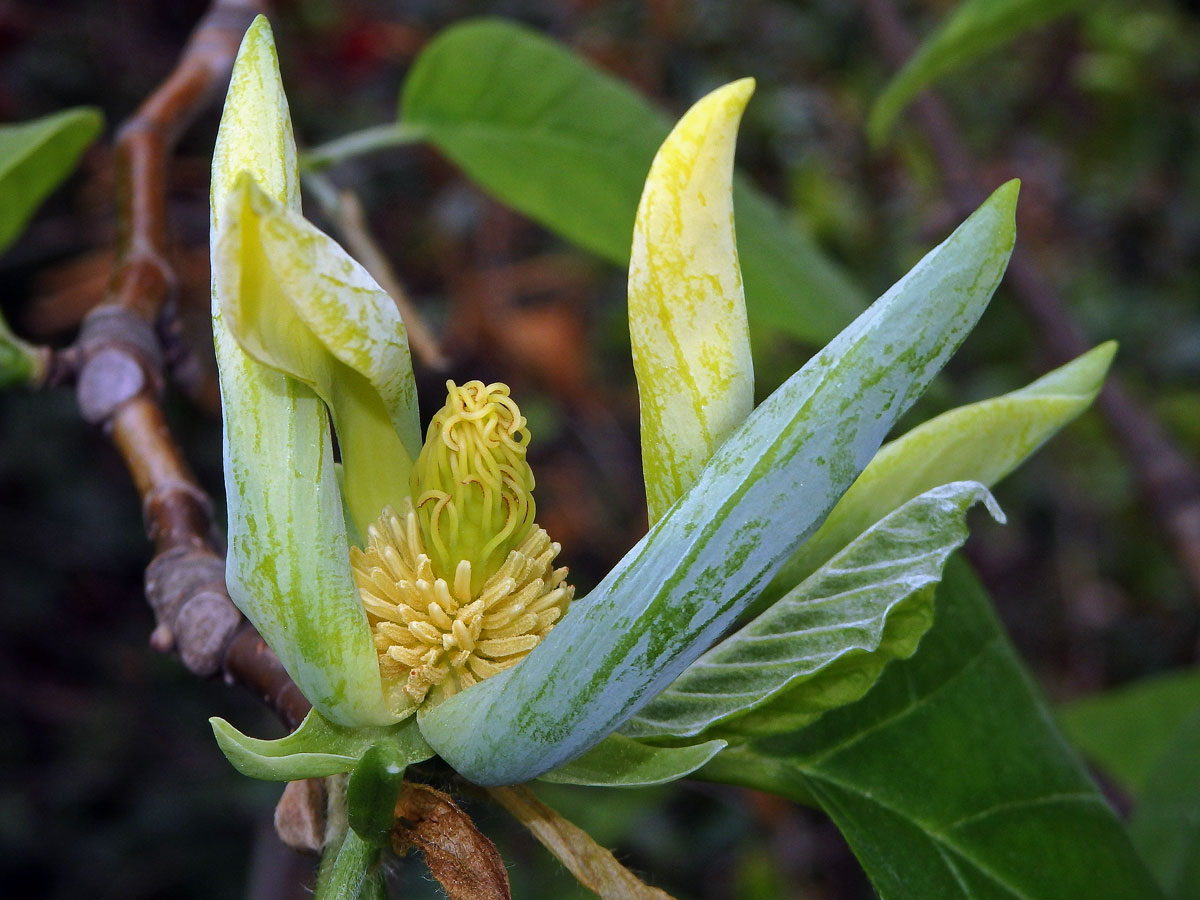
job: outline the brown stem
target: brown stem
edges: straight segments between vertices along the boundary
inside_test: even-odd
[[[413,355],[433,371],[443,371],[449,367],[449,362],[438,340],[417,310],[391,264],[372,235],[360,200],[352,190],[336,188],[328,179],[317,173],[308,173],[305,177],[306,186],[312,188],[313,195],[351,253],[392,299],[401,315]]]
[[[662,890],[647,885],[618,861],[609,850],[601,846],[585,832],[542,802],[524,785],[487,788],[488,795],[530,830],[534,837],[562,863],[580,883],[600,896],[604,900],[672,900],[671,896]]]
[[[1148,508],[1196,596],[1200,598],[1200,470],[1179,449],[1155,416],[1129,393],[1118,376],[1110,375],[1097,406],[1131,467]],[[1020,246],[1014,251],[1005,281],[1035,327],[1035,332],[1053,362],[1062,363],[1086,350],[1091,343],[1047,275]],[[937,160],[946,195],[960,218],[968,216],[987,194],[984,181],[944,103],[929,90],[913,101],[910,113]],[[917,45],[892,0],[864,0],[866,16],[875,41],[892,68],[900,69]]]
[[[285,727],[293,731],[310,711],[311,705],[288,675],[276,656],[257,632],[247,621],[239,627],[226,651],[223,668],[226,676],[255,694],[271,707]]]
[[[226,85],[243,32],[265,4],[256,0],[215,0],[187,43],[174,70],[119,130],[115,148],[119,234],[114,270],[103,302],[86,317],[75,345],[59,355],[53,380],[60,383],[75,375],[77,400],[83,417],[107,432],[125,463],[141,499],[146,530],[157,551],[145,574],[146,595],[158,622],[150,643],[162,652],[175,647],[189,670],[206,677],[221,672],[266,700],[289,727],[298,724],[309,707],[276,658],[231,602],[225,583],[224,547],[213,523],[212,504],[196,480],[169,429],[160,400],[164,384],[163,334],[171,329],[175,274],[168,260],[167,174],[170,155],[181,133]]]
[[[347,189],[338,191],[338,226],[352,252],[393,300],[400,312],[408,333],[408,338],[414,353],[425,365],[434,370],[445,370],[449,364],[436,338],[420,316],[390,263],[371,234],[361,202],[355,193]]]

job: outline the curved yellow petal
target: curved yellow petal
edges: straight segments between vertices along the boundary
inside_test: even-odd
[[[229,541],[227,581],[231,596],[272,647],[304,694],[329,719],[342,725],[381,725],[396,720],[384,705],[379,672],[365,614],[353,583],[326,410],[312,389],[250,357],[232,336],[223,315],[222,292],[231,284],[227,267],[239,257],[213,253],[213,329],[221,381]],[[295,210],[299,205],[296,153],[271,32],[266,20],[260,16],[246,33],[236,61],[214,154],[212,189],[212,246],[216,248],[235,223],[228,217],[229,199],[244,171],[279,205]]]
[[[212,250],[228,283],[220,298],[225,320],[244,349],[254,357],[311,387],[331,410],[344,465],[347,499],[357,528],[362,535],[386,505],[398,506],[408,495],[409,472],[420,446],[416,391],[405,329],[393,301],[338,244],[296,212],[276,202],[245,172],[228,198],[228,224]]]
[[[214,152],[210,198],[213,229],[218,227],[217,219],[242,172],[248,172],[269,195],[292,209],[300,210],[299,170],[288,105],[280,77],[274,40],[268,21],[260,14],[245,34],[234,65]]]
[[[629,315],[633,357],[640,399],[644,478],[651,525],[689,488],[713,453],[753,409],[753,372],[741,275],[736,252],[732,199],[733,160],[738,124],[756,83],[748,77],[720,88],[698,101],[683,117],[660,148],[649,173],[636,217],[629,274]]]

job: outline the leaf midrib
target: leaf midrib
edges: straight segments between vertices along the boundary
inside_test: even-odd
[[[1045,805],[1060,802],[1075,802],[1104,803],[1098,797],[1086,792],[1059,793],[1000,804],[979,813],[964,817],[941,830],[893,805],[889,804],[851,784],[823,773],[804,769],[803,776],[818,799],[825,800],[822,783],[846,792],[869,804],[876,806],[919,828],[941,855],[943,848],[974,867],[977,871],[1020,900],[1038,900],[1011,884],[952,839],[946,832],[959,827],[965,823],[980,820],[1003,810],[1035,805]],[[948,859],[948,865],[961,885],[961,880]],[[964,887],[964,896],[969,897],[973,895]]]
[[[854,746],[867,737],[898,722],[925,705],[945,690],[981,661],[991,650],[994,645],[1001,643],[1001,635],[994,634],[979,646],[978,652],[931,690],[924,694],[912,698],[903,708],[856,733],[849,739],[834,745],[818,755],[807,758],[798,764],[806,771],[810,767],[819,765],[842,751]]]

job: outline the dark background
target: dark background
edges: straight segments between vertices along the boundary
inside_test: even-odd
[[[110,444],[80,421],[69,391],[0,393],[0,881],[13,895],[54,898],[295,897],[306,866],[274,845],[269,820],[279,787],[237,777],[213,744],[206,717],[221,714],[254,735],[278,735],[280,726],[238,689],[195,680],[174,660],[147,649],[152,617],[140,594],[148,553],[134,489]],[[515,17],[547,31],[644,90],[674,116],[718,83],[753,74],[760,84],[739,138],[739,160],[864,288],[879,294],[957,223],[926,141],[903,122],[889,148],[873,153],[864,141],[865,114],[889,72],[856,3],[814,2],[343,2],[280,3],[272,15],[298,138],[310,145],[392,119],[403,75],[421,46],[449,21],[484,12]],[[992,185],[1023,178],[1018,240],[1045,269],[1092,340],[1120,339],[1117,370],[1195,463],[1200,457],[1200,25],[1193,2],[1104,3],[1027,36],[951,77],[939,88]],[[448,374],[418,371],[426,411],[437,407],[443,377],[508,380],[531,423],[540,515],[584,591],[645,529],[637,446],[637,409],[623,316],[624,274],[572,249],[478,193],[432,150],[415,146],[362,157],[333,171],[336,182],[358,189],[380,242],[454,361]],[[969,548],[1018,647],[1056,702],[1196,660],[1199,607],[1138,497],[1132,473],[1095,413],[1088,413],[996,491],[1010,525],[980,521]],[[105,137],[0,262],[0,306],[20,334],[62,345],[105,286],[114,231],[110,134],[170,70],[205,2],[0,2],[0,121],[21,121],[77,104],[99,105],[109,121]],[[871,896],[854,861],[822,816],[749,791],[686,784],[648,791],[545,791],[552,803],[677,897],[828,900]],[[1045,343],[1004,289],[913,422],[953,405],[1019,387],[1048,368]],[[207,167],[218,117],[215,106],[186,135],[173,171],[171,213],[183,312],[202,351],[207,303]],[[586,896],[536,844],[497,813],[466,800],[482,828],[501,845],[517,897]],[[219,425],[212,403],[169,396],[169,414],[201,482],[220,501]],[[762,395],[800,364],[810,349],[780,341],[758,365]],[[438,896],[417,858],[397,863],[398,897]],[[923,35],[953,4],[933,0],[899,5],[911,28]]]

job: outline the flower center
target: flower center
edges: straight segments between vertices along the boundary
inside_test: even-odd
[[[449,380],[447,403],[434,415],[410,479],[411,497],[404,500],[399,512],[387,507],[369,530],[366,550],[351,549],[351,565],[372,629],[388,697],[393,706],[438,702],[521,661],[565,613],[574,591],[564,582],[568,569],[552,567],[560,548],[534,521],[533,475],[525,457],[529,437],[525,420],[505,385],[472,381],[460,386]]]
[[[437,574],[425,545],[417,514],[408,500],[400,514],[389,507],[368,530],[367,549],[351,548],[351,560],[354,576],[370,622],[389,699],[403,703],[438,702],[521,661],[534,648],[565,613],[573,595],[573,587],[564,583],[568,569],[552,567],[561,546],[552,542],[544,529],[534,525],[477,592],[472,590],[472,562],[461,560],[450,582]]]

